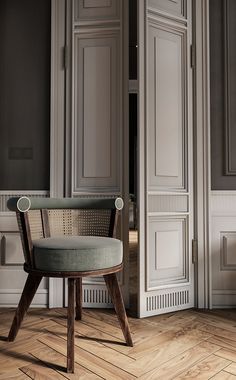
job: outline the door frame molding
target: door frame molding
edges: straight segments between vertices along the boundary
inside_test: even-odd
[[[66,0],[51,0],[51,114],[50,125],[51,129],[50,154],[50,197],[63,197],[65,192],[64,188],[65,180],[65,119],[66,115],[65,106],[66,77],[65,62],[66,28]],[[61,279],[49,278],[48,301],[49,307],[63,307],[63,280]]]
[[[64,195],[64,146],[65,122],[65,67],[64,56],[66,28],[66,0],[51,0],[51,118],[50,122],[51,126],[51,138],[50,175],[50,197],[59,197]]]
[[[211,173],[210,144],[210,69],[209,46],[209,0],[193,0],[193,50],[195,51],[194,74],[194,133],[195,191],[195,236],[198,241],[198,261],[195,269],[196,273],[195,277],[196,281],[195,288],[195,295],[196,307],[201,308],[211,308],[211,286],[211,259],[210,254],[211,250],[210,233],[211,229],[210,208]]]

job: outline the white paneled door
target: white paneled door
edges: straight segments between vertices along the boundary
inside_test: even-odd
[[[193,306],[193,275],[192,252],[193,224],[193,195],[192,130],[192,73],[190,56],[191,48],[191,0],[170,1],[150,0],[145,2],[140,1],[139,60],[139,77],[140,89],[139,108],[140,180],[139,184],[140,196],[140,291],[139,316],[145,316],[189,308]]]
[[[122,196],[125,202],[120,229],[120,233],[124,246],[124,270],[119,279],[122,288],[125,301],[128,302],[128,207],[127,152],[128,140],[127,102],[128,92],[128,60],[127,53],[128,47],[127,18],[128,2],[121,0],[112,0],[108,1],[100,0],[73,0],[70,15],[71,19],[69,23],[71,29],[69,35],[71,39],[68,43],[71,48],[71,65],[70,65],[72,84],[70,89],[72,106],[69,110],[72,114],[71,127],[68,128],[70,139],[68,150],[70,154],[71,175],[68,175],[69,188],[68,196],[75,197],[112,197]],[[88,307],[111,307],[111,300],[102,277],[83,279],[83,306]],[[65,288],[65,301],[67,296],[67,292]]]

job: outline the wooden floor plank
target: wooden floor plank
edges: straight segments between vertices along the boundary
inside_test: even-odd
[[[117,352],[110,348],[96,341],[91,342],[90,336],[86,336],[79,334],[77,328],[75,330],[75,345],[99,357],[104,360],[112,363],[116,366],[120,368],[131,364],[136,360],[124,354]],[[56,324],[47,331],[53,333],[60,336],[65,339],[66,337],[66,326],[54,323]]]
[[[50,368],[40,361],[39,362],[38,364],[33,364],[26,366],[20,368],[20,370],[32,379],[49,380],[65,380],[65,377],[56,372],[51,368]]]
[[[216,355],[222,358],[224,358],[233,362],[236,362],[236,351],[231,350],[223,348],[218,351],[217,351]]]
[[[175,358],[179,354],[183,353],[187,350],[192,348],[200,343],[206,339],[200,332],[199,337],[194,336],[190,334],[182,336],[177,337],[174,339],[170,339],[164,342],[161,342],[158,346],[153,349],[153,352],[148,352],[148,354],[136,360],[136,363],[129,366],[128,371],[138,376],[144,375],[148,367],[148,370],[152,370],[171,359]]]
[[[105,379],[114,380],[132,380],[136,377],[126,371],[119,368],[111,364],[88,352],[83,350],[76,346],[75,349],[75,361],[82,366],[97,374]],[[66,356],[66,345],[64,339],[56,336],[50,335],[45,335],[38,340]]]
[[[3,379],[8,377],[12,372],[17,372],[19,368],[33,364],[37,364],[38,360],[31,356],[31,352],[35,349],[36,345],[40,349],[44,348],[41,343],[34,340],[30,340],[29,337],[27,341],[14,342],[11,344],[11,348],[0,351],[0,373]],[[26,375],[23,376],[26,377]]]
[[[236,376],[233,375],[224,371],[220,371],[219,373],[212,377],[211,378],[211,379],[216,380],[236,380]]]
[[[147,380],[206,379],[228,380],[236,378],[236,311],[203,312],[194,310],[190,310],[142,319],[129,318],[132,333],[135,343],[134,347],[126,347],[125,342],[115,314],[113,310],[84,310],[82,321],[75,321],[75,374],[66,374],[66,330],[67,324],[66,309],[32,309],[26,316],[15,342],[8,343],[6,339],[14,313],[13,309],[0,310],[0,380],[51,379],[114,380]]]
[[[178,342],[189,343],[188,341],[196,338],[198,342],[208,339],[210,335],[200,331],[194,327],[190,329],[186,328],[180,328],[178,327],[166,332],[155,335],[153,333],[153,337],[138,344],[131,350],[130,349],[129,355],[136,359],[142,358],[143,357],[160,349],[161,346],[170,344]]]
[[[218,345],[223,348],[229,349],[235,351],[236,351],[236,346],[235,342],[226,338],[216,336],[212,335],[208,340],[208,342]]]
[[[196,320],[204,324],[210,325],[210,326],[222,329],[236,333],[236,325],[228,322],[227,319],[224,319],[219,317],[213,318],[214,317],[207,315],[209,314],[204,315],[204,314],[197,317]]]
[[[55,373],[59,373],[63,375],[65,378],[70,379],[74,379],[95,380],[99,380],[103,379],[99,376],[89,371],[85,368],[75,363],[75,374],[66,373],[66,367],[67,361],[65,356],[61,354],[49,347],[45,345],[44,345],[43,349],[37,349],[33,351],[32,350],[32,355],[40,360],[52,368],[55,372]]]
[[[27,375],[23,373],[19,370],[18,369],[14,371],[10,370],[12,371],[9,372],[1,374],[1,371],[0,374],[0,380],[28,380],[30,379]]]
[[[236,332],[230,331],[217,326],[213,326],[208,324],[206,324],[199,328],[204,332],[208,334],[209,334],[223,338],[225,338],[233,341],[236,342]]]
[[[211,378],[231,363],[227,360],[216,356],[213,354],[192,367],[188,370],[179,375],[175,378],[176,380],[191,379],[206,380]]]
[[[138,379],[143,380],[150,380],[163,379],[168,380],[175,379],[179,374],[188,369],[194,365],[198,362],[206,358],[220,349],[220,347],[216,345],[211,344],[207,342],[203,342],[196,346],[175,357],[174,359],[170,360],[159,366],[152,371],[145,374]]]
[[[226,366],[225,371],[230,373],[231,374],[236,376],[236,363],[232,363],[227,367]]]
[[[80,321],[75,321],[75,331],[80,334],[96,339],[98,341],[100,340],[103,344],[123,354],[128,355],[133,351],[133,348],[127,346],[123,338],[121,339],[111,336],[89,324],[86,324],[86,318],[84,322]],[[160,327],[158,326],[154,328],[145,324],[145,326],[142,326],[142,329],[134,334],[134,346],[136,347],[140,345],[145,341],[150,342],[150,338],[153,339],[153,337],[162,333],[168,331],[167,328]],[[54,319],[54,321],[66,326],[66,320],[62,320],[58,321]]]

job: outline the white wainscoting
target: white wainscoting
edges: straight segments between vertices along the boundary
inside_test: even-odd
[[[212,191],[211,196],[211,253],[210,257],[212,285],[212,290],[211,295],[213,308],[224,307],[236,307],[236,191]]]
[[[15,212],[0,212],[0,307],[13,307],[17,305],[19,301],[27,276],[23,269],[22,265],[24,261],[24,258]],[[32,307],[47,307],[48,303],[48,279],[43,277],[38,290],[32,302]]]

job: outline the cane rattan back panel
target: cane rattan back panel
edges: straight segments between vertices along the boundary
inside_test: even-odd
[[[41,210],[29,210],[28,213],[28,220],[30,229],[31,237],[32,240],[40,239],[44,237],[42,219]]]
[[[111,210],[106,210],[80,209],[82,210],[74,209],[55,209],[53,210],[48,210],[49,219],[50,235],[51,236],[73,235],[76,236],[80,235],[89,236],[109,236],[110,225],[111,215]]]

